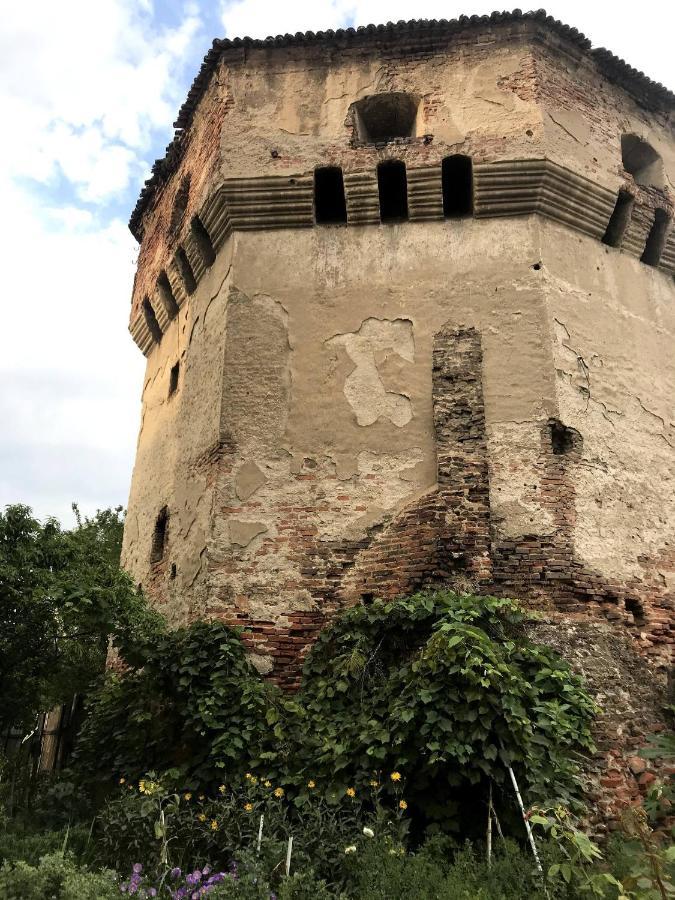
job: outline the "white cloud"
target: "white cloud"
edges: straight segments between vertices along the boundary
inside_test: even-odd
[[[193,3],[180,25],[172,29],[155,25],[150,15],[151,6],[128,0],[65,0],[59,3],[40,0],[32,3],[14,4],[3,10],[3,26],[0,35],[0,107],[5,122],[11,122],[11,140],[0,145],[0,170],[6,176],[31,178],[43,183],[53,181],[59,173],[79,187],[82,197],[95,202],[105,200],[125,188],[151,146],[153,130],[162,129],[166,144],[183,88],[177,77],[200,26]]]
[[[0,422],[0,506],[10,502],[29,502],[39,515],[56,514],[68,519],[71,500],[81,501],[84,510],[126,501],[139,420],[144,360],[127,332],[136,245],[124,221],[105,212],[110,201],[132,208],[136,193],[127,193],[170,139],[176,111],[185,94],[184,68],[194,51],[200,21],[193,1],[177,27],[157,26],[150,0],[39,0],[4,7],[0,44],[0,115],[6,128],[0,146],[0,190],[5,214],[0,218],[0,244],[3,254],[3,351],[0,357]]]

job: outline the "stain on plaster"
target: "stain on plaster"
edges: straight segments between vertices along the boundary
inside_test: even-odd
[[[390,356],[395,355],[409,363],[414,361],[413,323],[407,319],[382,319],[370,317],[364,320],[357,331],[336,335],[325,342],[330,345],[342,346],[356,367],[346,377],[343,388],[343,393],[355,413],[358,424],[362,426],[373,425],[379,418],[388,419],[398,427],[404,427],[413,417],[412,403],[405,393],[386,389],[382,380],[380,368],[386,364]]]
[[[235,490],[237,495],[240,500],[246,500],[253,496],[256,492],[266,481],[266,477],[257,464],[253,461],[249,460],[239,468],[235,477]]]
[[[259,522],[243,521],[231,519],[228,524],[231,543],[243,548],[249,545],[255,537],[268,531],[268,527],[263,523]]]

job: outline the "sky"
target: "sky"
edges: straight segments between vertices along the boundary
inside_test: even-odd
[[[172,123],[213,37],[263,36],[417,18],[446,18],[492,12],[497,3],[383,0],[143,0],[0,0],[0,200],[0,244],[2,248],[0,378],[0,508],[10,503],[27,503],[40,519],[52,515],[72,525],[71,502],[76,501],[87,515],[102,507],[126,505],[140,417],[140,399],[145,361],[128,334],[128,316],[137,245],[127,228],[127,220],[154,159],[162,155],[173,134]],[[672,43],[675,6],[662,0],[642,0],[637,16],[635,4],[560,0],[546,4],[547,11],[671,89],[675,89]]]

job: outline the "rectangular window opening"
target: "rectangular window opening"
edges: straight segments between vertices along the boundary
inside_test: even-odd
[[[180,363],[179,361],[174,364],[170,371],[169,386],[168,396],[170,397],[177,391],[179,382],[179,375]]]
[[[662,209],[656,209],[654,220],[645,244],[645,248],[641,257],[641,261],[646,264],[652,266],[658,266],[666,241],[670,221],[667,212]]]
[[[161,561],[164,555],[167,537],[169,513],[167,506],[163,506],[157,517],[152,539],[151,556],[151,563],[156,563]]]
[[[201,220],[198,216],[193,216],[190,227],[192,235],[204,263],[207,268],[211,266],[215,260],[216,254],[209,234]]]
[[[621,190],[618,194],[615,206],[603,237],[602,242],[611,247],[620,248],[624,235],[630,221],[634,201],[634,197],[628,192]]]
[[[443,210],[445,218],[455,218],[473,215],[473,207],[472,161],[470,157],[462,155],[453,155],[442,160],[442,180]]]
[[[405,163],[399,160],[389,160],[379,164],[377,169],[380,215],[381,223],[393,223],[408,220],[407,180]]]
[[[145,297],[142,303],[142,309],[146,324],[154,342],[159,344],[163,335],[157,319],[153,308],[148,297]]]
[[[347,213],[343,174],[341,167],[324,167],[315,169],[314,176],[314,198],[315,218],[316,224],[345,224],[347,220]]]
[[[157,287],[160,298],[168,316],[171,320],[179,314],[179,307],[174,295],[169,279],[165,271],[161,271],[157,281]]]
[[[179,247],[176,253],[175,259],[186,290],[188,294],[192,294],[196,289],[196,282],[193,271],[184,248]]]

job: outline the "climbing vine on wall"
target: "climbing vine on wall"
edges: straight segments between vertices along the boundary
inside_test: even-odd
[[[151,652],[143,668],[110,681],[95,701],[81,745],[81,758],[87,764],[120,776],[182,764],[195,783],[221,782],[249,770],[284,786],[288,797],[302,804],[311,779],[329,798],[343,796],[349,786],[357,797],[366,796],[373,783],[388,784],[390,772],[401,772],[413,813],[426,825],[453,827],[466,822],[491,783],[498,796],[507,797],[506,765],[511,763],[532,802],[572,797],[579,787],[578,753],[593,751],[590,727],[596,710],[581,681],[553,650],[528,640],[526,616],[516,601],[439,592],[351,608],[321,634],[305,664],[301,690],[293,696],[283,695],[262,680],[248,662],[238,634],[220,623],[202,623],[168,634]]]

